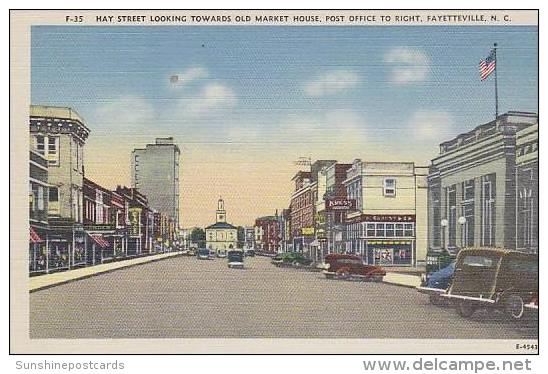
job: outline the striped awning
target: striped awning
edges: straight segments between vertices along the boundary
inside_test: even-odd
[[[31,226],[30,229],[30,234],[29,238],[30,243],[35,243],[33,244],[39,243],[44,241],[42,239]]]
[[[88,233],[89,237],[100,247],[102,248],[106,248],[109,246],[109,242],[104,238],[102,234],[94,234]]]

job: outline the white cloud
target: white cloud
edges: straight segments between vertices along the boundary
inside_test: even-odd
[[[237,103],[237,97],[234,91],[228,86],[218,83],[212,83],[205,86],[193,97],[182,99],[179,104],[179,107],[182,112],[187,115],[199,115],[209,113],[207,112],[220,111],[231,108]]]
[[[408,124],[409,130],[413,137],[420,140],[428,141],[430,140],[441,141],[451,136],[453,132],[454,121],[451,115],[445,111],[429,110],[417,110],[411,117]]]
[[[176,87],[185,86],[192,82],[200,79],[207,78],[209,74],[208,70],[202,67],[193,67],[185,70],[184,72],[174,74],[170,77],[176,77],[176,80],[173,82],[171,82],[171,86]]]
[[[154,109],[149,101],[140,97],[131,95],[127,95],[114,98],[99,106],[95,112],[92,120],[97,125],[101,127],[112,127],[140,125],[146,124],[150,125],[150,121],[154,119]]]
[[[360,79],[359,75],[356,72],[348,70],[333,70],[335,71],[330,71],[318,76],[313,80],[304,85],[304,91],[311,96],[324,96],[339,93],[355,86],[359,83]]]
[[[428,56],[421,51],[407,48],[400,47],[390,50],[385,56],[385,62],[392,66],[390,80],[391,83],[398,84],[406,84],[424,81],[427,77],[430,70],[430,60]]]

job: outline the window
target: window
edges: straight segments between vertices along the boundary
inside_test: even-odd
[[[414,236],[413,224],[404,224],[405,232],[406,233],[404,233],[406,237],[410,237]]]
[[[387,223],[386,226],[386,237],[393,237],[395,233],[395,227],[393,223]]]
[[[366,228],[367,231],[366,234],[369,237],[374,237],[375,235],[375,224],[371,223],[367,223]]]
[[[399,224],[395,224],[395,236],[398,237],[403,237],[404,235],[404,225],[400,223]]]
[[[495,219],[496,215],[495,208],[495,200],[496,196],[495,185],[495,175],[491,174],[483,177],[482,186],[482,245],[487,246],[495,245]]]
[[[387,197],[392,197],[396,196],[396,180],[393,178],[386,178],[384,181],[384,196]]]
[[[47,160],[48,158],[49,164],[57,165],[59,161],[59,137],[55,137],[49,136],[48,139]]]
[[[45,137],[41,135],[37,135],[36,137],[35,135],[35,147],[38,152],[43,155],[45,155]]]
[[[37,195],[37,209],[40,210],[44,210],[44,187],[40,186],[38,186]]]
[[[493,267],[495,263],[495,259],[490,257],[474,255],[470,255],[465,257],[462,264],[470,267],[487,268]]]
[[[376,236],[379,237],[384,237],[385,235],[385,225],[382,223],[378,223],[374,226],[376,226]]]
[[[57,202],[59,199],[58,192],[58,188],[56,187],[50,187],[49,190],[49,199],[47,199],[51,202]]]
[[[456,186],[454,185],[446,189],[447,203],[447,209],[449,217],[448,234],[448,247],[456,247],[456,241],[457,219],[456,194]]]
[[[462,183],[463,193],[463,200],[473,200],[475,191],[474,180],[472,179]]]

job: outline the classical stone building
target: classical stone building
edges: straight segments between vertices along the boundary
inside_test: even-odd
[[[444,248],[456,253],[460,248],[472,246],[489,246],[534,251],[538,250],[538,237],[536,233],[538,225],[538,117],[535,113],[509,112],[502,115],[496,120],[477,126],[472,130],[440,144],[440,154],[432,160],[429,176],[429,248],[434,251]]]
[[[206,236],[206,248],[219,252],[237,248],[237,227],[227,223],[226,212],[224,205],[224,202],[221,197],[218,201],[218,207],[216,213],[216,223],[205,228]]]

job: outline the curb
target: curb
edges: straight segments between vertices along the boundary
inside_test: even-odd
[[[408,288],[416,289],[416,286],[408,284],[400,283],[385,281],[383,279],[382,283],[396,286]]]
[[[113,272],[119,270],[126,269],[137,266],[151,263],[163,260],[177,257],[182,256],[182,253],[177,253],[170,256],[163,257],[157,258],[152,258],[148,261],[137,263],[126,264],[122,266],[114,268],[101,270],[94,273],[77,276],[73,278],[58,281],[54,283],[44,285],[29,289],[29,293],[32,293],[50,288],[69,283],[93,277],[104,274]],[[29,281],[30,284],[30,278]]]

